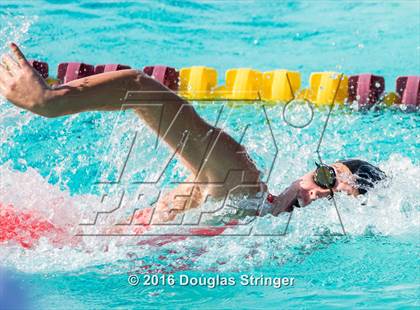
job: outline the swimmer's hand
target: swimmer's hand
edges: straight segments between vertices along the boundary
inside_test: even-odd
[[[10,47],[13,55],[3,54],[1,58],[0,69],[0,93],[8,100],[15,105],[19,107],[44,116],[48,116],[48,113],[45,104],[51,89],[40,75],[29,63],[17,45],[11,42]]]

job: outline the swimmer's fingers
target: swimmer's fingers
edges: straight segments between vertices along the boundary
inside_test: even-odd
[[[15,72],[19,70],[21,68],[19,64],[8,54],[4,54],[1,58],[2,62],[8,70],[11,75],[13,75],[13,72]]]
[[[8,85],[12,77],[10,73],[4,65],[0,64],[0,93],[4,95],[5,95],[8,88]]]
[[[6,67],[6,66],[0,63],[0,84],[1,82],[5,83],[8,80],[12,78],[12,76],[10,72]]]
[[[6,91],[6,85],[1,76],[1,72],[0,75],[0,95],[5,95]]]
[[[23,67],[30,66],[26,58],[22,52],[19,48],[15,43],[11,43],[10,46],[11,49],[16,59],[18,64],[23,68]]]

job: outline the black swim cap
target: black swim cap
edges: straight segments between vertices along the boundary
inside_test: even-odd
[[[351,172],[356,176],[356,180],[355,180],[357,188],[360,194],[365,195],[369,189],[374,188],[374,184],[386,178],[385,174],[382,170],[375,166],[365,161],[354,159],[350,159],[352,160],[338,161],[348,167]]]

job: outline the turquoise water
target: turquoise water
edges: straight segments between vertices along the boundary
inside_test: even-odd
[[[337,308],[407,308],[419,306],[420,284],[419,256],[420,168],[420,117],[418,113],[406,113],[398,109],[364,112],[347,109],[334,109],[321,149],[325,161],[356,157],[377,163],[391,178],[365,198],[352,199],[338,194],[337,203],[346,233],[344,237],[335,208],[327,201],[319,201],[308,207],[294,212],[285,236],[281,236],[288,221],[288,215],[258,219],[250,224],[256,233],[245,237],[238,228],[229,229],[229,235],[210,238],[192,237],[160,247],[136,245],[140,237],[84,237],[78,246],[55,247],[46,237],[32,250],[24,250],[14,245],[0,245],[0,257],[9,277],[21,287],[29,308],[46,309],[118,308],[125,309],[166,307],[177,308]],[[7,41],[13,40],[21,44],[28,57],[47,60],[54,71],[58,63],[66,61],[83,61],[89,63],[122,63],[137,67],[163,63],[173,66],[207,65],[217,68],[222,81],[224,70],[234,67],[251,67],[261,70],[284,68],[301,71],[304,86],[311,72],[329,70],[353,73],[372,72],[385,76],[387,90],[393,90],[395,76],[417,74],[420,67],[419,15],[420,5],[418,1],[378,2],[299,1],[274,3],[261,1],[228,2],[168,1],[159,2],[3,1],[0,5],[0,51],[5,52]],[[118,198],[118,189],[93,185],[99,180],[113,180],[122,167],[134,133],[138,136],[125,171],[123,185],[131,199],[141,192],[147,198],[141,206],[149,206],[159,190],[185,178],[188,172],[175,160],[164,170],[162,180],[153,186],[133,186],[131,182],[150,180],[162,172],[170,153],[165,147],[154,148],[156,137],[131,113],[91,113],[54,119],[44,119],[19,110],[1,99],[0,112],[1,142],[0,165],[2,183],[0,201],[24,209],[36,209],[54,222],[76,233],[80,222],[105,209],[99,195],[108,192],[111,206]],[[327,111],[315,110],[313,122],[302,130],[288,126],[282,119],[282,107],[248,106],[238,108],[224,107],[219,124],[237,140],[249,125],[243,140],[251,156],[267,178],[271,193],[278,193],[296,178],[313,168],[316,147]],[[294,277],[295,285],[278,289],[268,286],[233,286],[210,288],[203,286],[129,286],[127,274],[135,274],[140,270],[163,274],[213,277],[217,275],[238,278],[242,275]],[[215,122],[222,104],[205,105],[194,103],[201,115],[210,122]],[[309,116],[307,108],[293,107],[289,112],[296,122],[305,122]],[[125,217],[135,207],[128,203],[115,217]],[[169,226],[155,229],[157,234],[178,229]],[[115,220],[111,215],[104,224]],[[213,207],[210,201],[204,208]]]

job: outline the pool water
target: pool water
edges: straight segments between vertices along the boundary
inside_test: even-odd
[[[243,233],[242,227],[227,229],[228,234],[210,238],[191,237],[159,247],[137,243],[147,237],[84,236],[79,244],[56,247],[46,237],[34,248],[27,250],[12,244],[0,246],[1,265],[5,277],[20,287],[19,293],[30,309],[102,309],[111,307],[120,309],[191,308],[215,309],[236,308],[414,308],[419,306],[420,284],[419,256],[420,224],[420,116],[418,112],[407,113],[398,108],[364,112],[348,108],[334,108],[321,147],[321,153],[325,162],[348,158],[360,158],[377,164],[390,178],[365,197],[355,199],[337,194],[337,210],[325,199],[293,213],[251,221],[252,234]],[[179,68],[194,65],[207,65],[218,69],[220,83],[227,68],[252,67],[261,71],[282,68],[301,71],[305,87],[310,73],[316,71],[340,71],[350,74],[371,72],[385,76],[387,90],[393,90],[397,75],[418,75],[420,66],[420,3],[416,1],[385,2],[293,1],[288,2],[254,1],[161,1],[157,2],[77,1],[6,1],[0,4],[0,52],[7,51],[7,41],[12,40],[20,44],[29,57],[48,61],[53,73],[59,62],[80,61],[88,63],[122,63],[137,68],[162,63]],[[189,172],[176,160],[169,161],[171,151],[163,146],[155,148],[156,138],[132,112],[97,113],[93,112],[53,119],[45,119],[20,110],[1,98],[0,111],[1,144],[0,148],[1,202],[26,210],[36,210],[73,233],[79,232],[79,223],[91,220],[98,211],[108,211],[119,198],[120,190],[125,190],[129,201],[142,193],[141,207],[151,206],[159,190],[185,180]],[[304,128],[294,128],[283,121],[283,106],[264,107],[259,104],[240,104],[237,108],[223,103],[194,103],[198,112],[210,123],[216,122],[236,139],[241,139],[267,181],[271,192],[279,193],[295,179],[314,167],[315,153],[328,110],[315,109],[313,120]],[[276,288],[269,286],[184,286],[180,285],[134,286],[128,284],[128,275],[141,273],[211,278],[218,276],[238,278],[242,275],[295,278],[295,285]],[[297,123],[304,123],[311,118],[307,107],[291,106],[285,115]],[[107,224],[132,212],[135,204],[129,204],[103,220]],[[126,162],[123,181],[118,187],[102,185],[97,181],[114,181]],[[158,227],[153,233],[175,232],[177,227]],[[133,182],[154,181],[162,173],[158,183],[133,186]],[[109,193],[107,208],[100,202],[103,193]],[[129,160],[125,161],[130,146],[132,150]],[[211,200],[203,208],[213,208]]]

